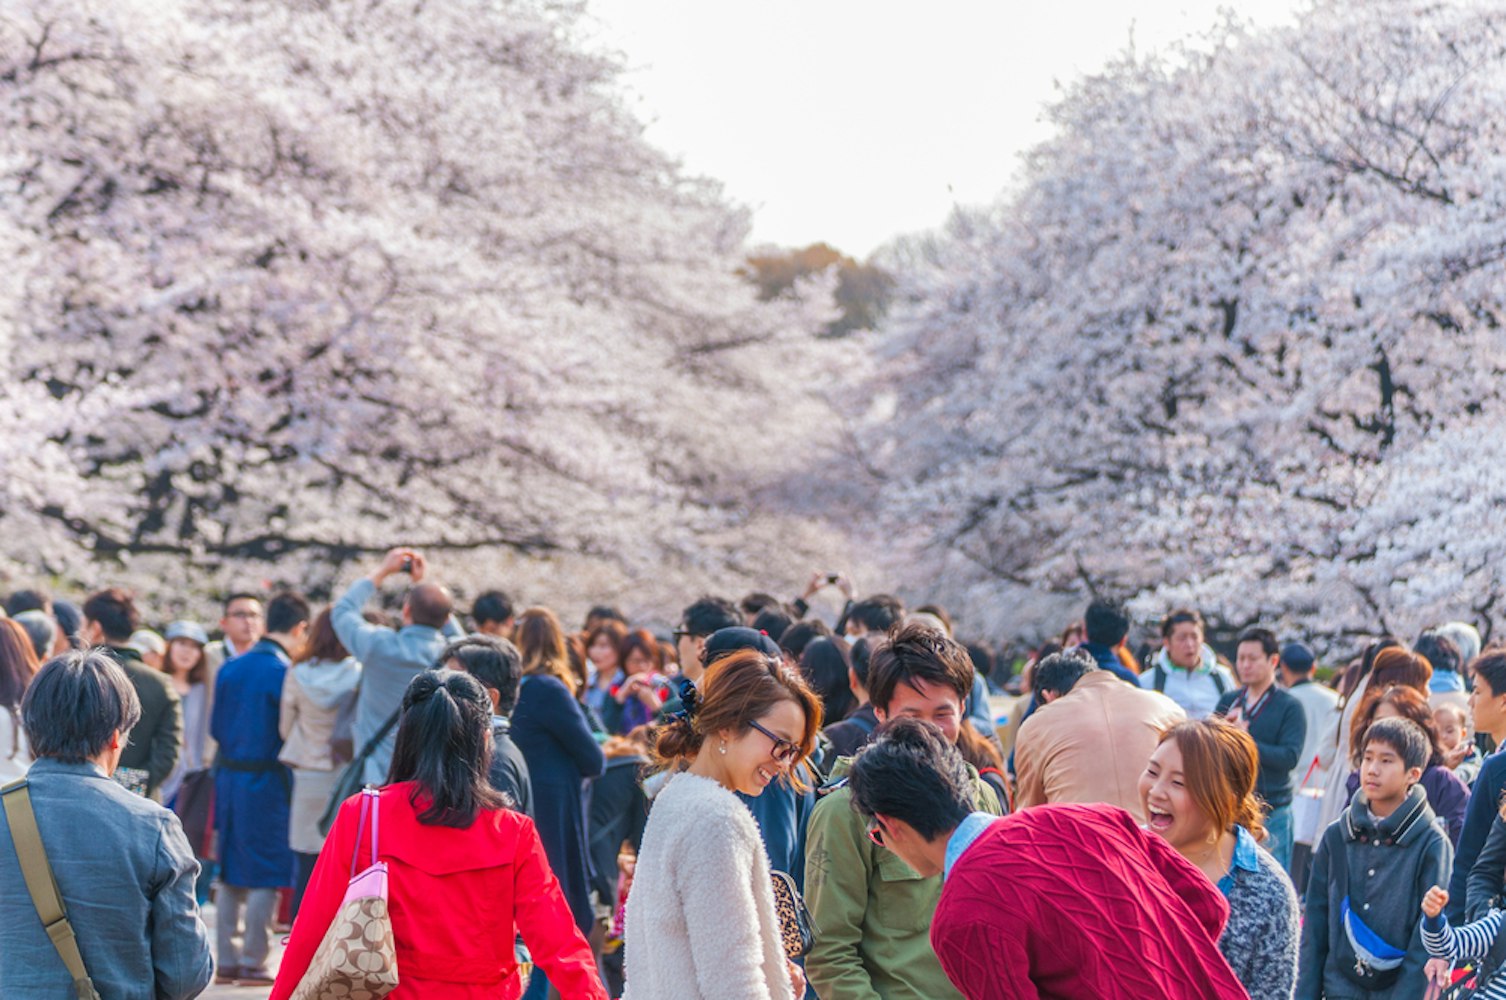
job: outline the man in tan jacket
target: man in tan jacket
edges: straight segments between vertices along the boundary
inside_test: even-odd
[[[1115,804],[1131,813],[1141,824],[1145,821],[1136,784],[1164,728],[1186,718],[1184,711],[1164,694],[1133,687],[1100,668],[1088,653],[1075,649],[1047,657],[1034,667],[1034,690],[1045,704],[1021,724],[1016,744],[1016,807],[1020,809],[1055,802]]]

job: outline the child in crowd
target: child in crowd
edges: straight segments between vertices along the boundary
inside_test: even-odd
[[[1465,961],[1479,962],[1488,956],[1490,960],[1484,963],[1484,981],[1476,984],[1475,1000],[1506,1000],[1506,975],[1499,974],[1503,941],[1500,935],[1503,917],[1506,911],[1492,907],[1484,918],[1454,929],[1443,914],[1450,895],[1441,886],[1435,885],[1427,893],[1422,901],[1424,943],[1430,957],[1428,968],[1430,976],[1440,988],[1448,985],[1450,970],[1454,963]]]
[[[1449,768],[1468,786],[1472,786],[1483,764],[1483,758],[1474,743],[1467,709],[1454,703],[1445,703],[1437,706],[1433,713],[1439,736],[1439,743],[1444,752],[1444,764]]]
[[[1429,887],[1445,883],[1452,865],[1452,846],[1428,804],[1425,791],[1418,783],[1432,752],[1431,739],[1417,723],[1405,718],[1384,718],[1373,723],[1362,736],[1361,787],[1341,817],[1326,830],[1315,853],[1307,896],[1296,1000],[1416,1000],[1427,988],[1427,953],[1422,940],[1420,906]]]

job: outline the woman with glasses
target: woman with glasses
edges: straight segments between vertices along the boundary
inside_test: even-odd
[[[661,765],[676,771],[656,797],[644,834],[625,914],[626,1000],[655,1000],[666,996],[691,1000],[786,1000],[805,995],[804,975],[784,955],[768,863],[756,825],[734,792],[755,796],[810,754],[821,723],[821,704],[801,678],[761,651],[748,649],[715,660],[697,685],[681,684],[682,709],[660,729],[654,753]]]

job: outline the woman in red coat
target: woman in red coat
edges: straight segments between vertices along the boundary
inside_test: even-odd
[[[399,983],[390,1000],[517,1000],[523,987],[514,955],[514,939],[520,929],[534,961],[567,1000],[607,1000],[589,946],[578,930],[530,818],[509,809],[487,781],[491,753],[490,700],[473,677],[452,670],[438,670],[419,674],[406,691],[388,784],[379,798],[379,859],[389,866],[389,912],[394,932]],[[292,994],[343,901],[359,825],[359,796],[344,803],[316,864],[271,994],[272,1000],[285,1000]]]

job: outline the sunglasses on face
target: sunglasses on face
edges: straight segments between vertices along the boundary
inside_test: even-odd
[[[866,826],[866,832],[869,839],[878,846],[882,847],[886,847],[884,839],[884,831],[876,815]]]
[[[749,720],[750,727],[765,735],[773,741],[772,757],[781,763],[788,764],[797,758],[801,752],[798,744],[780,737],[759,723],[755,720]]]

